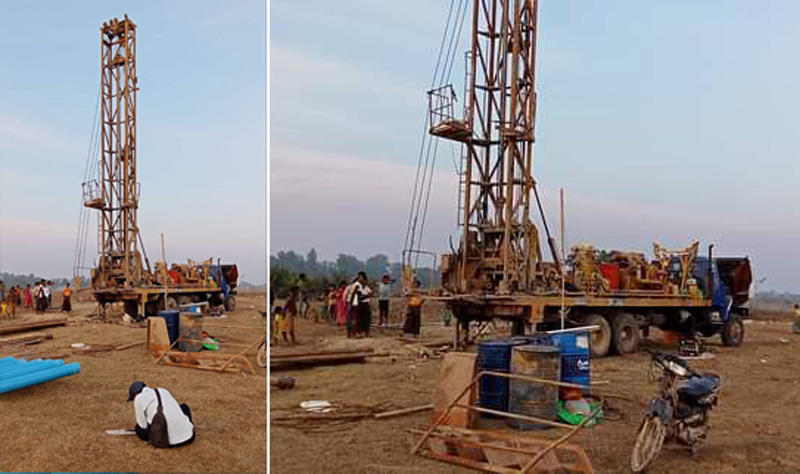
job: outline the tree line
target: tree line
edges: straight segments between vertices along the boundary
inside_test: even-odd
[[[28,285],[35,286],[35,284],[42,280],[48,280],[53,282],[55,288],[60,288],[66,286],[66,284],[71,281],[65,278],[46,278],[34,275],[33,273],[26,275],[20,275],[4,272],[0,274],[0,280],[7,289],[13,286],[19,286],[24,289]]]
[[[291,285],[298,284],[301,273],[307,278],[307,283],[312,295],[318,295],[325,291],[330,284],[337,285],[342,281],[351,282],[360,271],[364,271],[372,282],[378,282],[386,273],[398,282],[402,279],[402,264],[398,262],[391,262],[385,254],[377,254],[364,260],[348,254],[339,254],[334,261],[320,260],[315,249],[313,248],[304,255],[293,251],[279,251],[274,255],[270,255],[270,291],[275,297],[285,298]],[[423,287],[430,286],[431,272],[429,268],[419,267],[417,273]],[[434,283],[438,283],[439,277],[438,273],[433,273]],[[399,292],[401,288],[399,283],[394,289]]]

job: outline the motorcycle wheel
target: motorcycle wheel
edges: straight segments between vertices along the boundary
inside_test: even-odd
[[[266,341],[263,341],[258,349],[257,356],[257,365],[262,368],[266,368],[267,364],[267,346]]]
[[[666,435],[666,427],[660,418],[655,415],[648,415],[643,422],[640,428],[631,456],[631,468],[633,472],[638,473],[643,472],[653,462],[660,452]]]

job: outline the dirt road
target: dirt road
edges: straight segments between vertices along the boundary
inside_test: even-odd
[[[777,321],[752,320],[746,326],[746,342],[741,348],[722,348],[718,337],[708,341],[717,352],[714,359],[692,363],[696,369],[721,374],[723,381],[720,403],[711,414],[712,430],[707,444],[694,459],[684,448],[666,446],[651,472],[800,472],[800,429],[793,413],[800,399],[800,378],[796,374],[800,337],[792,333],[787,319]],[[297,378],[297,388],[288,391],[270,390],[270,413],[274,415],[296,411],[298,403],[305,400],[325,400],[370,406],[388,403],[397,408],[431,403],[438,379],[439,360],[419,359],[398,337],[399,331],[375,331],[371,339],[349,340],[331,324],[301,320],[298,325],[301,348],[276,347],[271,353],[364,346],[392,352],[395,357],[374,359],[367,363],[284,371],[279,372]],[[271,426],[270,462],[273,472],[290,473],[335,472],[361,473],[372,472],[470,472],[449,465],[413,456],[409,452],[418,435],[409,434],[409,429],[423,427],[427,422],[427,412],[402,417],[380,420],[368,419],[340,426],[340,431],[329,433],[312,433],[283,426]],[[592,367],[594,380],[609,380],[603,391],[630,399],[614,403],[621,410],[621,419],[604,423],[576,438],[589,454],[598,472],[629,472],[630,450],[638,427],[643,406],[657,388],[646,380],[646,354],[596,359]],[[423,339],[448,341],[452,337],[450,329],[442,326],[438,308],[427,307]],[[658,331],[652,331],[649,344],[656,349],[663,348]]]

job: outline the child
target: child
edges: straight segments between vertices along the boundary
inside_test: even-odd
[[[337,291],[335,285],[331,284],[328,287],[326,298],[327,312],[327,318],[332,321],[335,321],[336,317],[336,307]]]
[[[278,306],[273,308],[273,319],[271,319],[271,325],[270,325],[272,345],[277,346],[279,341],[279,334],[283,333],[284,329],[284,321],[283,308]]]
[[[7,313],[7,302],[5,298],[4,297],[0,303],[0,317],[5,318]]]
[[[287,338],[287,331],[291,337],[291,344],[293,345],[297,344],[297,342],[294,331],[295,319],[298,314],[300,302],[300,297],[299,286],[295,285],[290,290],[289,296],[284,307],[284,326],[282,331],[283,337],[285,342],[289,342]]]

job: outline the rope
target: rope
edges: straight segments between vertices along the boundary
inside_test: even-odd
[[[412,251],[417,249],[421,243],[424,232],[438,149],[439,139],[435,136],[432,141],[428,136],[429,116],[426,112],[426,114],[417,168],[405,242],[405,248]],[[453,0],[450,6],[435,69],[431,82],[431,89],[444,86],[450,79],[468,5],[467,0],[461,0],[451,27],[452,11],[455,4]],[[440,64],[445,43],[447,43],[447,48],[444,65]],[[418,267],[420,254],[416,253],[413,266]],[[411,264],[411,254],[409,253],[406,263]],[[419,223],[419,232],[416,231]]]
[[[409,249],[413,246],[412,225],[412,221],[415,220],[414,214],[415,203],[417,199],[419,182],[419,177],[422,161],[423,152],[428,135],[429,116],[427,110],[425,115],[422,138],[420,148],[411,205],[409,212],[405,242],[405,248]],[[446,39],[453,10],[455,4],[455,0],[451,0],[450,6],[445,24],[445,30],[443,34],[437,58],[434,74],[432,78],[430,88],[433,89],[440,65]]]
[[[75,254],[74,261],[73,276],[78,276],[84,260],[86,242],[88,238],[88,222],[90,215],[88,210],[84,205],[84,201],[83,190],[81,190],[80,201],[80,207],[78,225],[78,230],[76,238]],[[83,183],[88,182],[89,177],[93,174],[95,167],[95,159],[97,155],[97,143],[100,129],[98,118],[102,88],[99,84],[96,104],[90,137],[89,147],[87,151],[87,158],[84,170]]]

